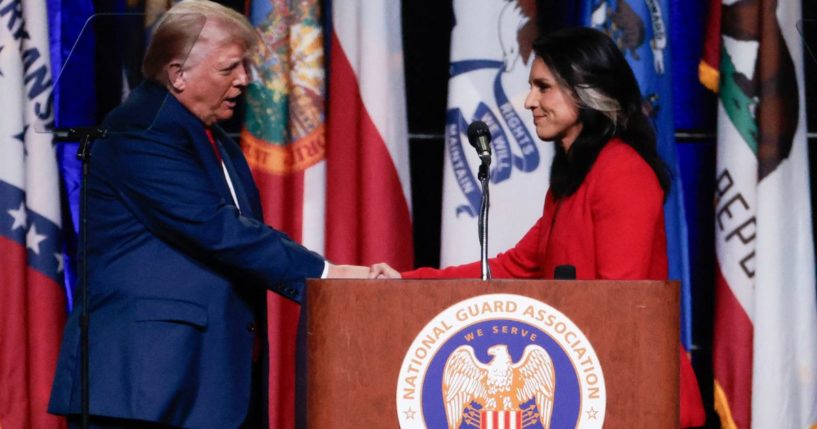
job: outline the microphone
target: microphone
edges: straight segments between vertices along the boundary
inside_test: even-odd
[[[575,266],[571,265],[559,265],[555,267],[554,274],[554,279],[559,280],[576,280],[576,271]]]
[[[481,160],[490,164],[491,154],[491,134],[488,126],[482,121],[474,121],[469,125],[467,133],[470,144],[476,149]]]

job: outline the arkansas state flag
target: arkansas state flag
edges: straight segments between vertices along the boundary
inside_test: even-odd
[[[0,297],[0,421],[0,428],[64,428],[63,419],[46,413],[66,309],[62,280],[63,263],[60,236],[61,219],[58,172],[55,153],[49,128],[53,120],[51,79],[45,3],[2,0],[0,4],[0,92],[3,98],[3,112],[0,116]]]
[[[327,160],[326,255],[331,262],[367,265],[385,261],[400,271],[412,268],[413,258],[407,125],[400,11],[400,2],[385,0],[334,0],[331,5],[331,44],[329,74],[328,128],[326,152]]]

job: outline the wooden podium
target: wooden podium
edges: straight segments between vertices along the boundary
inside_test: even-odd
[[[467,299],[488,294],[513,294],[545,303],[570,319],[592,345],[601,366],[606,390],[606,407],[603,428],[677,428],[679,418],[679,303],[677,282],[651,281],[623,281],[461,280],[309,280],[306,307],[307,325],[306,428],[395,428],[400,427],[396,400],[401,367],[416,337],[441,312]]]

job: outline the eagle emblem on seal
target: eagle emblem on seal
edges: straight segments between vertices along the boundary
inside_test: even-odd
[[[555,371],[552,359],[544,348],[537,345],[527,345],[519,362],[514,363],[506,345],[501,344],[488,347],[487,352],[492,358],[486,365],[476,358],[473,347],[466,345],[459,346],[449,357],[444,367],[442,388],[447,420],[449,428],[458,428],[464,418],[479,428],[479,421],[486,412],[519,412],[522,418],[517,427],[524,427],[539,421],[544,429],[549,429],[553,409],[555,389]],[[536,413],[533,406],[521,410],[521,406],[534,398]],[[478,411],[472,406],[474,402],[482,406]]]

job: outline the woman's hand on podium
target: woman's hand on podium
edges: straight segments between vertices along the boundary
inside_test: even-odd
[[[398,279],[402,278],[401,274],[396,270],[385,263],[378,263],[371,266],[369,278],[374,279]]]

